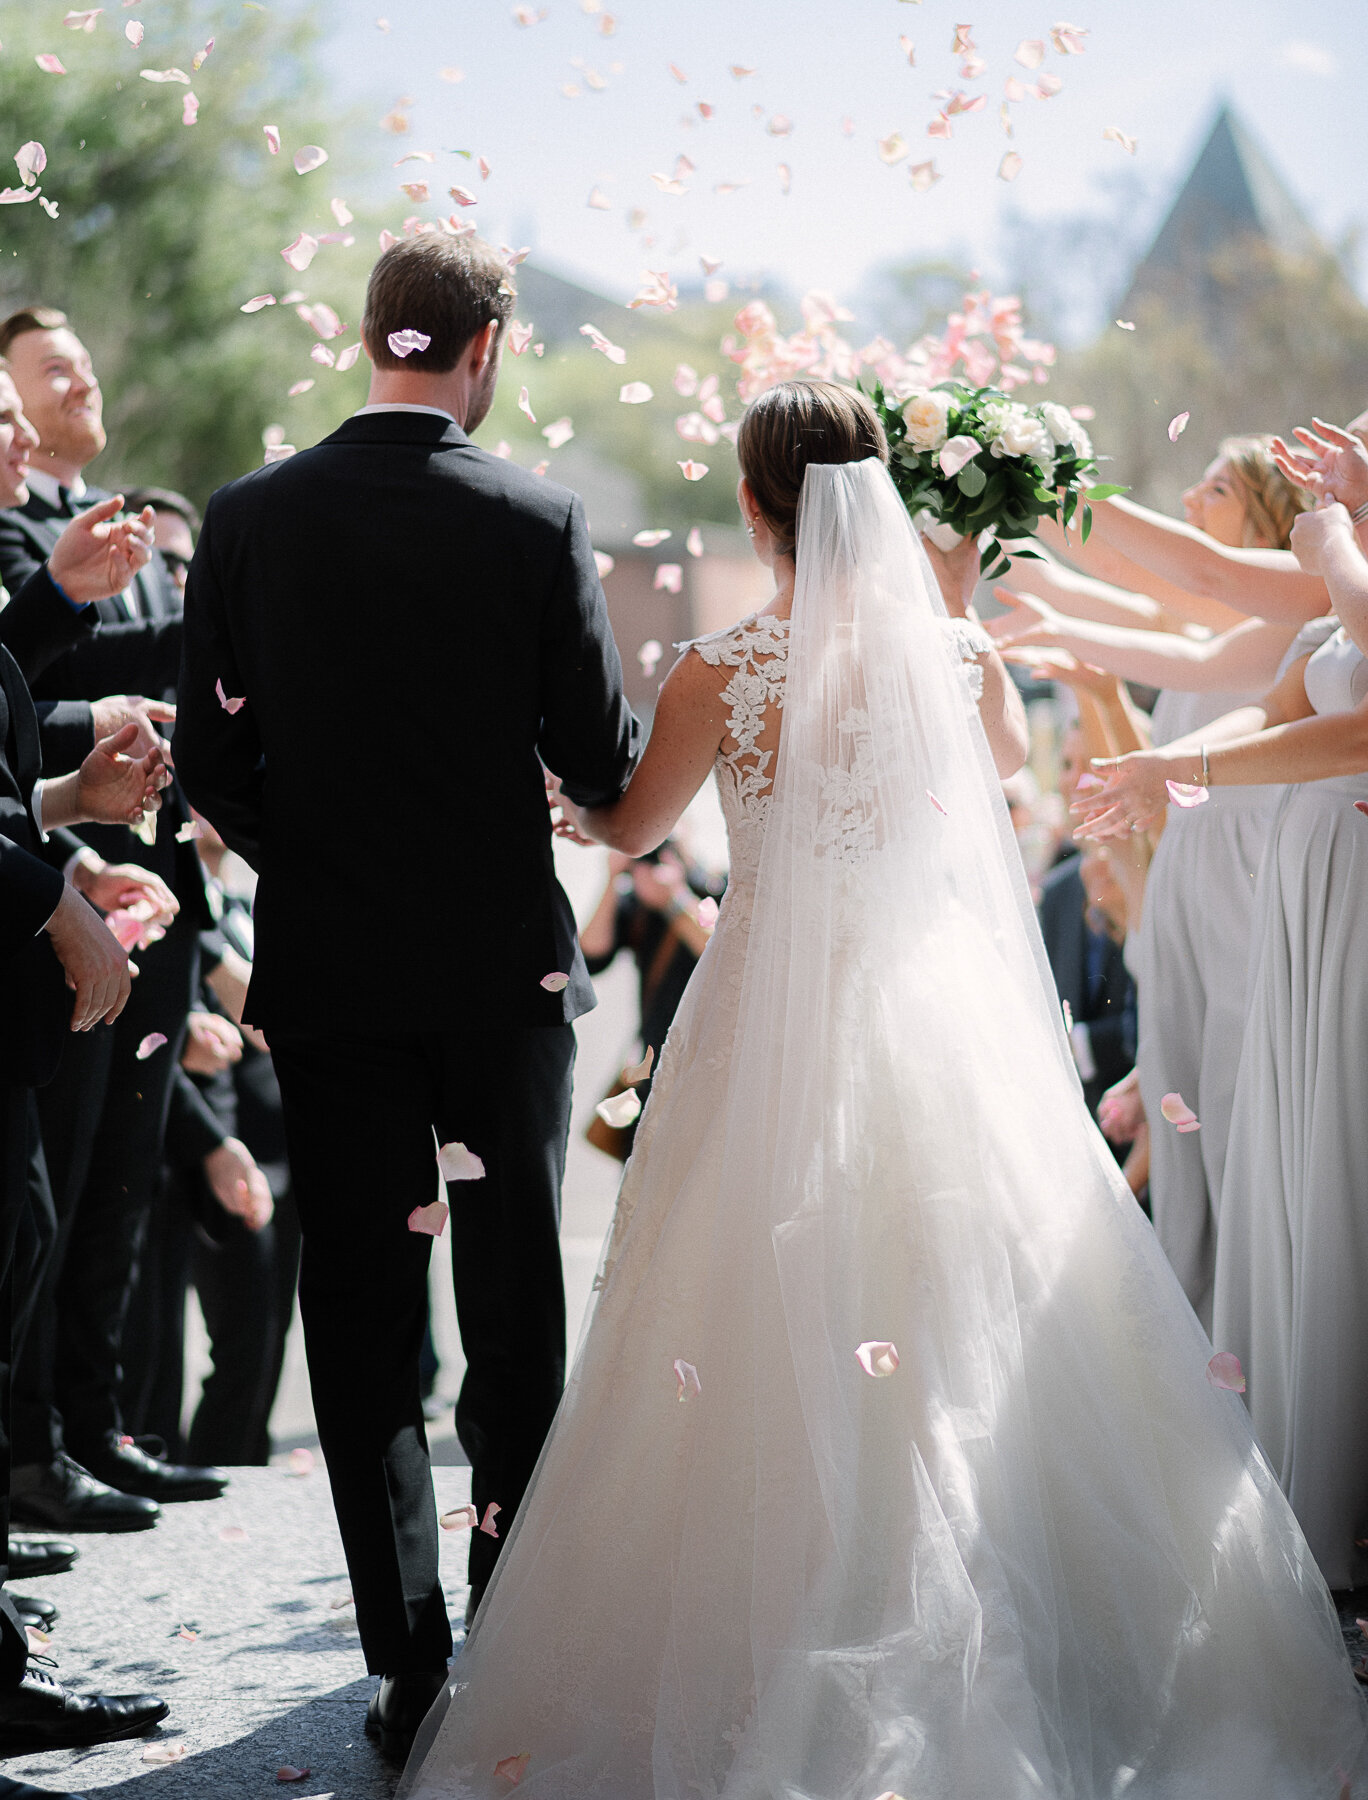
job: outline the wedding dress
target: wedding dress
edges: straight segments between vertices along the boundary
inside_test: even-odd
[[[716,773],[731,840],[732,878],[716,929],[669,1035],[621,1192],[592,1314],[544,1457],[451,1679],[421,1731],[399,1793],[413,1800],[560,1800],[1093,1800],[1336,1800],[1364,1762],[1365,1719],[1326,1590],[1235,1394],[1211,1385],[1207,1341],[1083,1105],[961,648],[888,474],[874,461],[807,471],[791,623],[764,614],[696,644],[731,709]]]

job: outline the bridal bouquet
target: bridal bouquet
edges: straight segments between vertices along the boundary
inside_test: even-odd
[[[1098,466],[1087,431],[1067,408],[1051,401],[1028,406],[1001,389],[947,381],[896,400],[876,380],[869,395],[884,425],[891,451],[890,473],[916,526],[945,550],[966,535],[993,534],[981,557],[984,575],[991,580],[1006,572],[1009,562],[1001,540],[1033,535],[1040,517],[1050,516],[1067,529],[1081,508],[1082,537],[1086,542],[1091,526],[1091,502],[1125,491],[1118,486],[1094,484]]]

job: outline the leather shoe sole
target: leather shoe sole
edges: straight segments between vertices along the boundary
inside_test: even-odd
[[[113,1718],[98,1703],[85,1712],[54,1717],[51,1721],[16,1722],[11,1725],[0,1724],[0,1759],[64,1749],[83,1748],[145,1734],[165,1718],[170,1710],[169,1703],[149,1698],[145,1706]]]

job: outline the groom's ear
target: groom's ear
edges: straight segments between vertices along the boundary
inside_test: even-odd
[[[495,318],[488,321],[484,327],[476,333],[471,341],[467,359],[476,372],[482,371],[494,358],[498,350],[501,326],[499,320]]]

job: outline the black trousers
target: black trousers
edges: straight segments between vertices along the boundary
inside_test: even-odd
[[[363,1649],[370,1672],[395,1673],[441,1666],[451,1654],[450,1630],[438,1576],[438,1539],[419,1380],[431,1238],[407,1229],[410,1212],[440,1197],[434,1142],[463,1141],[485,1164],[484,1180],[447,1186],[456,1307],[468,1367],[456,1411],[457,1433],[472,1465],[474,1505],[498,1504],[501,1536],[510,1528],[558,1405],[565,1375],[565,1309],[558,1233],[575,1045],[572,1026],[541,1028],[483,1027],[462,1032],[315,1036],[270,1032],[303,1240],[300,1299],[315,1411],[352,1583]],[[498,1555],[499,1540],[476,1531],[468,1554],[472,1589],[481,1594]]]
[[[14,1370],[14,1459],[17,1464],[47,1463],[66,1442],[79,1461],[82,1449],[123,1428],[118,1403],[122,1336],[140,1244],[160,1176],[170,1090],[198,977],[199,939],[182,920],[158,943],[136,957],[141,972],[117,1023],[70,1036],[57,1077],[39,1094],[39,1111],[57,1218],[57,1244],[37,1301],[31,1330]],[[170,1041],[140,1062],[135,1054],[144,1037],[159,1031]]]

